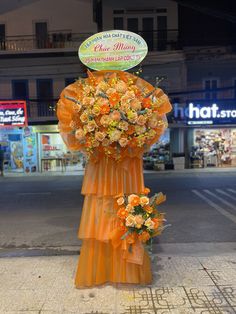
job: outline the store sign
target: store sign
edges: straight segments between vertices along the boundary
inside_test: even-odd
[[[174,119],[179,120],[186,121],[188,125],[198,125],[206,124],[204,125],[223,124],[236,124],[236,109],[234,105],[219,105],[215,103],[210,105],[204,105],[189,103],[188,107],[181,107],[177,104],[174,104]]]
[[[83,63],[88,67],[95,70],[126,70],[134,67],[140,63],[145,57],[147,53],[148,49],[147,44],[143,38],[136,33],[120,30],[112,30],[98,33],[92,36],[87,39],[80,45],[79,50],[79,57],[82,63]]]
[[[32,127],[25,127],[23,130],[23,139],[24,159],[24,169],[25,173],[29,173],[36,172],[38,169],[37,156],[37,148],[36,135],[33,131]]]
[[[23,127],[27,125],[27,119],[26,102],[24,101],[0,101],[0,126],[3,127],[10,127],[14,126]]]

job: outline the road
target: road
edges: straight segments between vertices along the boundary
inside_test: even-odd
[[[37,176],[35,177],[6,177],[0,179],[0,246],[2,254],[25,254],[30,249],[46,250],[46,252],[58,250],[68,250],[77,252],[81,241],[77,239],[77,234],[83,201],[80,193],[83,176],[55,176],[43,177]],[[184,173],[165,172],[161,173],[145,173],[145,184],[151,189],[152,193],[161,191],[167,195],[167,202],[160,208],[166,213],[166,217],[171,227],[167,228],[156,243],[162,246],[177,247],[178,244],[188,244],[191,249],[199,243],[205,244],[207,250],[213,244],[218,244],[227,250],[227,245],[236,246],[236,172],[206,173],[208,172]]]

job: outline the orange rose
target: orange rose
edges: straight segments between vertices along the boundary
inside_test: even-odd
[[[117,199],[117,204],[120,205],[124,204],[124,199],[125,198],[121,197]]]
[[[144,208],[145,211],[150,214],[151,213],[153,212],[153,208],[149,205],[145,205]]]
[[[140,241],[144,242],[143,243],[147,242],[150,238],[150,234],[146,231],[143,231],[140,235],[139,233],[139,237],[138,235]]]
[[[146,117],[142,116],[144,115],[139,115],[138,119],[137,120],[137,124],[141,126],[143,126],[146,122],[147,121]]]
[[[138,206],[140,204],[140,200],[139,196],[135,194],[131,194],[128,198],[128,203],[132,205],[130,206]]]
[[[116,121],[120,121],[121,120],[121,116],[119,111],[118,110],[114,110],[110,115],[111,119]]]
[[[103,115],[100,120],[100,123],[104,126],[108,126],[111,121],[111,119],[109,115]]]
[[[128,142],[128,139],[126,138],[121,138],[119,141],[120,146],[123,147],[127,146]]]
[[[150,204],[149,203],[149,198],[145,196],[141,196],[143,197],[140,197],[140,203],[142,206]]]
[[[102,141],[105,139],[106,135],[105,133],[99,131],[95,133],[95,138],[96,140],[101,142]]]

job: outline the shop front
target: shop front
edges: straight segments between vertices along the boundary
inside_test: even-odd
[[[186,106],[177,104],[174,104],[173,117],[172,124],[170,124],[172,137],[171,138],[171,145],[178,153],[182,152],[185,157],[185,166],[189,168],[223,167],[236,167],[236,112],[235,105],[231,104],[224,105],[215,103],[209,104],[195,104],[192,102]]]
[[[36,134],[38,146],[38,155],[39,171],[43,172],[58,171],[77,171],[83,169],[84,163],[83,155],[79,152],[70,152],[67,148],[62,139],[59,133],[56,125],[38,125],[33,127],[33,132]]]
[[[37,156],[37,147],[35,134],[33,133],[32,128],[27,126],[27,122],[26,105],[25,101],[15,101],[0,101],[0,143],[2,148],[4,152],[4,171],[27,172],[25,173],[38,171]]]

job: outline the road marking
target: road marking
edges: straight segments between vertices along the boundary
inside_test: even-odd
[[[236,194],[236,191],[233,189],[226,189],[229,191],[235,194]]]
[[[236,200],[236,197],[235,197],[224,191],[220,189],[216,189],[217,192],[221,194],[225,195],[230,198],[234,200]]]
[[[214,202],[212,201],[208,198],[198,191],[197,190],[193,190],[191,191],[207,203],[212,207],[214,208],[220,213],[232,221],[236,224],[236,216],[227,211]]]
[[[224,204],[233,209],[236,210],[236,207],[232,204],[229,202],[218,196],[214,193],[209,191],[210,190],[204,189],[204,192],[214,197],[220,201]]]
[[[22,196],[33,195],[50,195],[53,193],[49,192],[27,192],[23,193],[18,193],[16,194]]]

